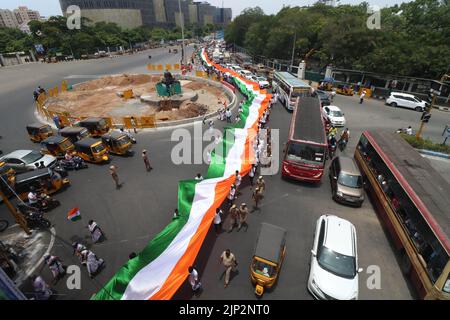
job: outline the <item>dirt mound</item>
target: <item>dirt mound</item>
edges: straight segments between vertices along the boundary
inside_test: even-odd
[[[95,90],[107,87],[120,87],[133,85],[139,85],[151,82],[155,82],[160,81],[160,77],[156,77],[148,75],[129,75],[125,74],[120,76],[108,76],[98,79],[87,82],[76,86],[75,91],[86,91]]]
[[[181,117],[188,118],[192,118],[204,115],[208,112],[208,108],[209,109],[207,105],[189,102],[185,102],[180,106],[179,111],[179,113]]]

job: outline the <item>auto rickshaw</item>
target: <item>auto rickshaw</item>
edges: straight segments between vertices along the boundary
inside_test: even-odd
[[[88,129],[87,129],[83,127],[66,127],[58,131],[58,133],[63,137],[67,137],[73,143],[74,143],[82,139],[90,136]]]
[[[341,84],[339,84],[336,89],[336,93],[339,94],[349,96],[353,96],[354,94],[353,88],[349,85]]]
[[[26,128],[30,138],[32,142],[40,142],[53,135],[53,131],[50,125],[46,124],[36,123],[28,125],[27,126]]]
[[[110,159],[107,149],[102,141],[98,140],[88,137],[76,142],[75,143],[75,152],[73,152],[87,162],[96,163],[108,162]]]
[[[19,197],[23,201],[27,200],[29,193],[32,187],[43,192],[48,195],[53,194],[70,184],[69,178],[62,178],[60,174],[54,171],[49,168],[43,168],[16,175],[14,179],[11,181],[11,185],[16,193]]]
[[[286,251],[286,230],[280,227],[266,223],[262,223],[259,233],[253,258],[250,269],[251,280],[254,285],[256,285],[255,292],[256,296],[262,296],[264,292],[264,289],[269,289],[276,283]]]
[[[41,149],[41,153],[46,154],[50,154],[58,158],[63,158],[67,152],[71,153],[74,149],[74,145],[73,144],[69,139],[69,138],[56,135],[57,136],[52,136],[48,138],[41,142],[41,145],[44,147]]]
[[[88,130],[92,137],[94,137],[98,138],[107,133],[110,129],[105,119],[101,118],[97,118],[93,117],[94,118],[89,118],[82,120],[78,123],[78,126],[88,129]]]
[[[105,145],[109,152],[118,155],[131,155],[133,154],[131,150],[132,143],[130,137],[126,134],[119,132],[111,132],[102,136],[102,141],[104,145]]]

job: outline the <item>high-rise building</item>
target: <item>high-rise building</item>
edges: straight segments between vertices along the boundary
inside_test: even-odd
[[[0,27],[15,28],[16,28],[19,26],[19,22],[18,22],[16,17],[13,12],[7,9],[0,9]]]
[[[172,27],[181,25],[181,19],[183,19],[185,25],[192,24],[197,24],[204,25],[208,23],[216,23],[223,24],[227,22],[221,20],[216,17],[216,8],[205,2],[192,2],[192,0],[180,0],[181,8],[181,15],[179,7],[179,0],[87,0],[60,0],[62,12],[66,13],[68,7],[72,5],[78,6],[81,10],[81,16],[87,18],[95,23],[100,21],[113,22],[124,28],[134,28],[142,25],[164,27]],[[226,10],[231,13],[231,9],[223,9]]]
[[[22,24],[28,21],[36,20],[40,20],[41,18],[39,11],[29,9],[25,6],[20,6],[16,9],[14,9],[14,13],[16,17],[19,24]]]

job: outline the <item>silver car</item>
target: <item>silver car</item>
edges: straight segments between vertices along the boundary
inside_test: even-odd
[[[17,150],[0,158],[0,162],[5,162],[6,166],[13,169],[18,172],[30,171],[36,169],[37,165],[43,162],[44,167],[49,167],[51,168],[55,166],[57,162],[57,160],[54,156],[50,155],[42,155],[39,151],[29,150]]]

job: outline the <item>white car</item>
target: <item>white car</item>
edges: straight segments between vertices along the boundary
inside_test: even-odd
[[[248,80],[251,80],[251,78],[253,75],[250,71],[246,70],[242,70],[238,72],[242,75],[242,76]]]
[[[30,171],[36,169],[36,164],[43,162],[44,166],[51,168],[57,164],[57,160],[54,156],[50,155],[42,155],[39,151],[29,150],[17,150],[0,158],[0,162],[5,162],[5,166],[13,169],[18,172]]]
[[[356,231],[354,225],[348,221],[333,215],[322,215],[317,221],[313,247],[311,251],[311,257],[310,272],[308,282],[308,289],[315,298],[326,300],[358,300],[358,275],[363,269],[358,268]]]
[[[256,75],[252,76],[250,80],[251,80],[258,83],[260,87],[260,89],[265,89],[270,88],[270,84],[267,80],[266,78],[259,76],[254,76]]]
[[[331,105],[323,106],[323,110],[327,116],[333,126],[338,127],[338,126],[342,127],[345,126],[346,122],[344,115],[344,114],[339,107]]]
[[[241,72],[242,68],[241,67],[237,65],[233,65],[232,67],[231,65],[231,69],[238,73],[239,73],[240,70]]]
[[[415,96],[411,94],[402,93],[398,92],[392,92],[388,98],[386,100],[386,104],[391,106],[394,107],[403,107],[411,109],[413,109],[419,112],[423,112],[428,106],[428,103]]]

